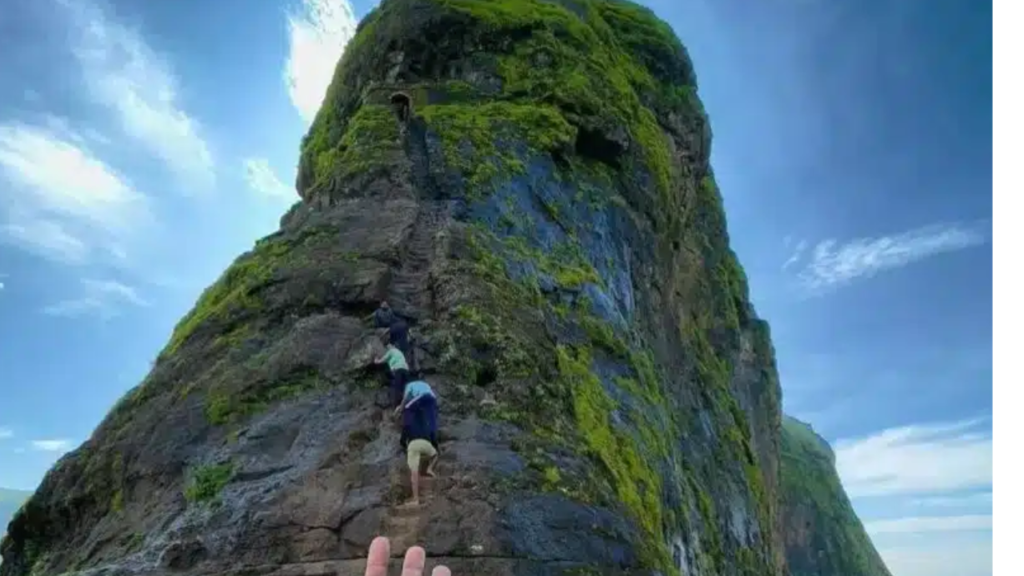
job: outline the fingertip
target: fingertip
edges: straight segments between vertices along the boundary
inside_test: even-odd
[[[405,555],[402,574],[404,576],[421,576],[425,566],[426,554],[424,549],[419,546],[413,546],[408,549]]]
[[[382,557],[386,558],[390,556],[390,543],[388,538],[384,536],[377,536],[371,542],[368,555],[371,558],[378,557],[376,558]]]
[[[369,576],[382,576],[386,575],[390,554],[390,543],[388,537],[379,536],[374,538],[370,545],[367,557],[367,563],[366,574]]]
[[[431,571],[431,576],[451,576],[451,570],[446,566],[442,565],[438,565]]]

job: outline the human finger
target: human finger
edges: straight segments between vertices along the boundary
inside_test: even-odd
[[[377,536],[371,543],[368,554],[366,568],[363,576],[387,576],[387,571],[390,554],[390,543],[387,537]]]
[[[432,571],[431,576],[451,576],[451,571],[447,566],[441,565],[437,565]]]
[[[425,565],[426,554],[424,548],[417,546],[412,546],[406,553],[403,565],[402,576],[422,576]]]

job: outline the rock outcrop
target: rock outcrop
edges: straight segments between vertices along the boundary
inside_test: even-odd
[[[721,199],[709,162],[711,134],[688,55],[669,27],[646,9],[618,0],[384,0],[358,27],[301,150],[297,203],[281,220],[280,230],[260,240],[205,291],[176,329],[148,376],[113,409],[87,442],[57,463],[9,527],[0,574],[181,574],[284,575],[359,574],[372,536],[390,535],[396,555],[416,542],[458,574],[602,574],[771,575],[784,573],[779,493],[780,393],[768,327],[750,307],[746,278],[730,248]],[[367,365],[381,345],[367,318],[382,297],[410,319],[417,363],[441,397],[441,462],[421,510],[395,509],[408,488],[395,422],[381,406],[380,378]]]
[[[783,420],[781,447],[782,451],[782,513],[787,563],[792,576],[891,576],[851,505],[835,468],[835,456],[830,446],[808,424],[787,416]]]

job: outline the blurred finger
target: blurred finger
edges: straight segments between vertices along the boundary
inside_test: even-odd
[[[402,576],[422,576],[425,565],[425,552],[423,547],[415,546],[408,549],[406,553],[403,565]]]
[[[390,544],[388,538],[379,536],[372,541],[368,552],[367,563],[364,576],[387,576],[387,571],[390,554]]]
[[[440,565],[435,567],[432,571],[431,576],[451,576],[451,570],[446,566]]]

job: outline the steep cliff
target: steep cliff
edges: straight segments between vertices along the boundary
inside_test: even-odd
[[[851,505],[835,469],[835,456],[827,442],[815,433],[809,425],[786,415],[783,421],[781,442],[782,456],[782,512],[785,540],[786,559],[792,576],[891,576]]]
[[[711,135],[689,58],[670,28],[642,7],[615,0],[386,0],[363,21],[344,54],[317,118],[301,146],[297,204],[282,218],[280,229],[238,258],[178,325],[150,374],[115,407],[86,443],[57,464],[13,523],[3,546],[2,576],[102,569],[121,574],[357,574],[372,535],[390,535],[397,553],[417,542],[459,574],[610,574],[781,575],[784,563],[778,513],[780,394],[768,328],[748,302],[746,278],[730,248],[720,194],[708,163]],[[366,366],[381,344],[366,318],[382,297],[412,319],[417,362],[441,396],[441,462],[420,511],[394,508],[408,487],[395,424],[379,405],[380,381]]]

